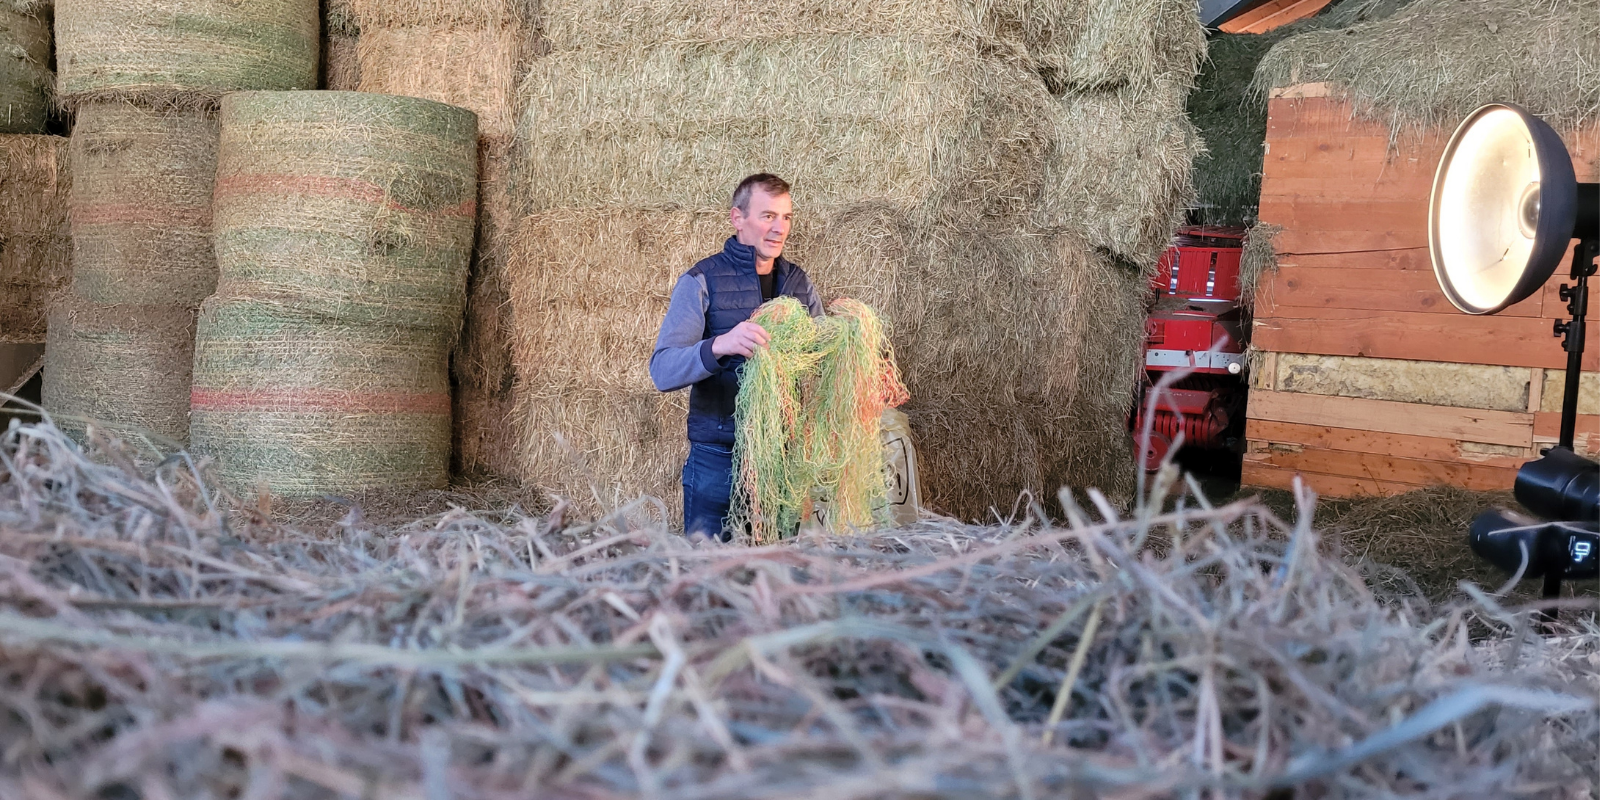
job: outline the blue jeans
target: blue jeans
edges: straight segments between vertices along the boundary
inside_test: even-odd
[[[725,530],[725,520],[729,510],[732,484],[732,448],[721,445],[692,442],[682,472],[685,535],[722,538],[725,542],[729,537]]]

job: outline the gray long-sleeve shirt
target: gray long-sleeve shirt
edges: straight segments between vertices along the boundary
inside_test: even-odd
[[[667,312],[663,321],[649,367],[652,380],[658,391],[669,392],[688,387],[726,369],[728,358],[718,359],[711,351],[712,338],[706,336],[706,314],[709,307],[709,292],[704,276],[694,271],[680,277],[675,285]],[[823,305],[814,288],[807,282],[799,299],[815,318],[824,314]]]

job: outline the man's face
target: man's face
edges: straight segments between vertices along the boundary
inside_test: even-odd
[[[748,213],[734,206],[731,211],[731,220],[739,242],[755,249],[758,257],[764,260],[777,258],[782,252],[791,228],[793,214],[792,203],[789,193],[773,196],[758,186],[753,188],[750,196]]]

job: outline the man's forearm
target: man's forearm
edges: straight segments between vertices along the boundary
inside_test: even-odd
[[[704,338],[706,295],[703,284],[691,276],[683,276],[675,287],[649,366],[653,383],[659,391],[674,391],[701,381],[722,370],[711,348],[711,338]]]

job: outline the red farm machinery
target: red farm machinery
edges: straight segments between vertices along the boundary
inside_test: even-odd
[[[1130,424],[1136,442],[1140,441],[1148,418],[1150,436],[1140,457],[1146,469],[1156,470],[1176,444],[1197,450],[1236,451],[1243,435],[1248,312],[1241,304],[1240,269],[1244,229],[1204,226],[1180,227],[1171,247],[1164,253],[1150,287],[1152,294],[1144,356],[1144,377]],[[1154,391],[1158,399],[1152,413],[1149,400]],[[1168,379],[1166,388],[1156,391],[1164,378]]]

